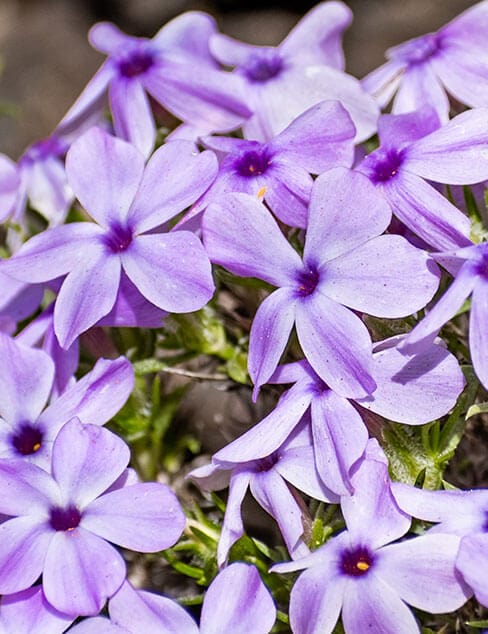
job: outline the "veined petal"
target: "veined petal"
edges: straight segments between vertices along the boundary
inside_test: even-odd
[[[456,568],[461,574],[466,583],[470,586],[479,602],[484,606],[488,606],[488,588],[485,571],[488,564],[488,535],[481,533],[465,536],[461,542],[456,560]]]
[[[53,537],[53,531],[38,517],[29,517],[25,516],[8,520],[0,524],[0,593],[5,594],[10,594],[27,588],[33,584],[42,572],[47,550]]]
[[[487,106],[488,98],[488,89],[486,85],[486,79],[488,75],[488,60],[466,47],[466,39],[459,42],[451,42],[444,52],[432,59],[431,64],[440,80],[444,85],[447,91],[457,100],[474,108]],[[472,29],[467,37],[471,40],[473,36]],[[480,51],[485,52],[484,45]]]
[[[117,436],[105,428],[89,424],[84,425],[75,418],[63,426],[54,442],[52,458],[52,472],[62,491],[67,503],[76,505],[81,510],[100,495],[117,479],[127,466],[130,458],[130,451],[126,444]]]
[[[40,585],[36,585],[23,591],[2,597],[1,606],[0,632],[2,624],[6,628],[5,634],[11,632],[17,634],[30,634],[34,632],[38,634],[63,634],[75,619],[56,611],[47,601]]]
[[[378,122],[378,134],[382,146],[390,147],[399,150],[406,146],[438,129],[441,125],[438,114],[432,107],[427,106],[419,110],[408,113],[395,115],[387,114],[381,115]]]
[[[486,330],[486,322],[488,315],[488,282],[483,276],[479,276],[473,289],[469,327],[469,346],[474,369],[481,382],[485,387],[488,386],[488,338]]]
[[[107,254],[103,245],[94,244],[85,250],[86,263],[79,264],[77,268],[73,269],[64,281],[56,301],[54,311],[54,330],[60,344],[65,349],[69,348],[78,336],[96,323],[109,312],[114,305],[118,290],[121,270],[121,265],[119,257],[113,254]]]
[[[186,56],[191,56],[201,63],[203,62],[214,67],[218,66],[215,60],[210,53],[209,46],[209,40],[212,35],[217,32],[217,26],[214,18],[206,13],[198,11],[187,11],[166,23],[151,40],[151,46],[157,46],[160,51],[171,50],[179,50]]]
[[[469,237],[471,226],[469,218],[456,208],[439,192],[435,188],[413,173],[402,170],[396,177],[380,188],[382,192],[398,219],[428,244],[437,250],[444,251],[454,250],[471,245]]]
[[[123,49],[135,39],[122,32],[115,24],[108,22],[99,22],[92,26],[88,34],[90,45],[99,51],[108,55],[113,54]]]
[[[54,377],[54,365],[50,357],[45,352],[22,345],[7,335],[0,333],[0,356],[1,360],[0,373],[0,415],[8,425],[13,426],[22,423],[35,421],[45,405],[52,389]]]
[[[391,209],[365,175],[339,167],[327,172],[318,177],[313,186],[309,210],[309,218],[304,251],[304,261],[313,261],[318,265],[350,251],[382,233],[387,227],[391,218]]]
[[[140,590],[136,591],[126,580],[109,602],[109,612],[112,622],[119,625],[126,632],[144,631],[149,633],[154,632],[161,634],[175,634],[179,632],[187,634],[199,634],[199,628],[186,610],[174,601],[167,597]]]
[[[117,223],[125,225],[127,213],[141,181],[144,168],[144,157],[133,145],[110,135],[100,128],[92,128],[73,143],[66,157],[66,171],[69,182],[81,204],[98,223],[106,229]]]
[[[103,495],[90,503],[84,512],[80,525],[95,534],[115,544],[140,552],[155,552],[173,546],[183,531],[186,519],[177,499],[171,489],[165,485],[153,482],[130,485]]]
[[[295,313],[298,302],[292,290],[285,287],[277,290],[270,294],[260,305],[253,321],[250,334],[248,364],[249,373],[254,383],[254,398],[256,398],[260,387],[271,377],[286,347],[295,319]]]
[[[121,138],[132,143],[146,158],[150,155],[154,147],[156,136],[156,128],[150,104],[141,82],[136,78],[119,77],[111,82],[109,90],[110,107],[112,112],[115,132]]]
[[[409,65],[405,70],[401,80],[400,86],[394,101],[392,110],[393,114],[401,114],[411,112],[419,109],[427,105],[433,107],[436,111],[440,120],[444,125],[449,119],[449,111],[450,107],[448,98],[430,63],[426,63]]]
[[[121,254],[122,265],[127,275],[145,298],[158,307],[169,312],[183,313],[198,310],[211,299],[215,289],[208,257],[199,239],[193,234],[187,231],[176,231],[168,234],[148,234],[137,236],[133,241],[129,249]]]
[[[276,616],[276,609],[272,596],[262,581],[256,567],[245,563],[235,562],[220,572],[209,587],[205,596],[201,614],[200,629],[201,634],[220,634],[224,632],[231,632],[235,634],[267,634],[273,626]],[[232,588],[233,592],[229,594],[227,588]],[[223,601],[222,596],[227,596],[227,600]]]
[[[321,2],[306,14],[290,32],[279,47],[280,51],[303,64],[324,64],[340,70],[344,70],[344,54],[342,48],[342,32],[352,23],[352,12],[343,2]]]
[[[461,580],[455,569],[454,563],[459,548],[460,538],[452,535],[427,534],[387,546],[381,549],[381,558],[378,567],[378,573],[385,582],[398,593],[405,602],[419,609],[432,613],[442,613],[457,610],[468,600],[471,594],[470,590]]]
[[[384,235],[372,239],[350,252],[342,255],[324,265],[319,286],[320,292],[337,302],[355,310],[380,317],[397,318],[409,315],[424,307],[433,296],[439,284],[440,272],[436,264],[427,253],[413,246],[403,237],[395,235]]]
[[[237,275],[251,277],[257,277],[277,286],[294,285],[297,271],[302,269],[301,259],[282,234],[276,222],[264,205],[255,198],[245,194],[227,194],[217,203],[209,205],[202,221],[204,243],[212,262],[222,265]]]
[[[105,617],[90,617],[83,620],[70,629],[70,634],[127,634],[127,629],[114,623]]]
[[[192,142],[180,140],[176,140],[164,145],[155,152],[147,164],[141,184],[128,215],[128,221],[134,226],[136,233],[142,233],[162,224],[195,202],[198,198],[211,184],[217,174],[218,168],[216,157],[212,152],[206,151],[199,153]]]
[[[299,422],[309,406],[313,395],[312,391],[309,386],[298,383],[285,392],[274,409],[261,421],[255,425],[244,434],[223,448],[214,455],[213,459],[218,462],[246,462],[268,456],[282,445]]]
[[[0,464],[0,483],[2,494],[0,501],[0,513],[6,515],[22,515],[37,516],[39,523],[48,517],[50,505],[59,501],[59,488],[48,473],[39,467],[23,460],[15,459],[1,459]]]
[[[372,343],[367,329],[360,319],[349,310],[317,291],[296,304],[296,327],[299,341],[306,357],[313,368],[326,384],[340,395],[349,398],[358,398],[374,392],[376,384],[371,375],[372,369]]]
[[[473,262],[467,260],[461,268],[458,274],[447,290],[436,304],[418,324],[411,332],[400,346],[400,350],[405,350],[405,352],[414,351],[418,350],[417,344],[432,342],[440,328],[450,319],[454,316],[465,300],[471,293],[476,284],[478,279]]]
[[[220,568],[224,564],[227,559],[229,551],[233,544],[243,535],[244,531],[241,513],[241,506],[250,482],[250,472],[243,470],[235,470],[230,479],[228,499],[217,551],[217,562]]]
[[[428,180],[456,185],[466,185],[480,182],[488,179],[488,134],[485,130],[488,119],[488,108],[478,108],[460,114],[440,128],[409,146],[404,161],[404,168]]]
[[[289,226],[304,228],[307,226],[308,214],[308,204],[313,184],[313,179],[304,169],[295,165],[274,161],[273,170],[268,179],[264,198],[277,218]]]
[[[55,608],[66,614],[75,616],[84,615],[95,615],[99,613],[107,598],[111,597],[123,583],[126,573],[125,563],[116,549],[103,540],[79,526],[71,531],[60,531],[51,536],[51,542],[44,562],[43,579],[43,586],[46,598]]]
[[[102,231],[96,224],[87,222],[79,222],[65,225],[46,230],[27,241],[10,259],[0,261],[0,271],[16,279],[30,283],[49,281],[65,275],[85,259],[87,248],[100,239]]]
[[[312,400],[311,410],[313,439],[315,459],[317,470],[324,485],[338,495],[348,496],[352,493],[353,487],[351,483],[350,472],[353,465],[364,453],[368,439],[368,432],[360,416],[350,403],[336,394],[331,390],[326,390]]]
[[[67,181],[64,164],[57,157],[49,156],[42,161],[37,161],[28,166],[24,166],[23,173],[27,186],[27,193],[30,205],[45,217],[50,226],[56,226],[64,222],[70,206],[74,199],[74,195]]]

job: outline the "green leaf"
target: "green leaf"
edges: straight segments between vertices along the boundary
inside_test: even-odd
[[[474,416],[479,414],[483,414],[488,412],[488,402],[484,402],[482,403],[478,403],[471,406],[469,408],[466,414],[466,420]]]

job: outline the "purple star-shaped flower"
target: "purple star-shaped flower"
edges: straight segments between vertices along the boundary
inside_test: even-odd
[[[212,152],[197,153],[191,143],[182,141],[168,143],[156,151],[145,168],[143,155],[130,144],[109,135],[101,129],[93,128],[77,140],[69,150],[66,161],[68,179],[77,197],[96,222],[78,222],[51,229],[31,238],[11,259],[0,263],[0,270],[22,281],[41,282],[65,276],[54,308],[54,328],[61,346],[68,348],[78,335],[97,323],[112,310],[117,299],[123,272],[144,298],[159,308],[171,312],[191,312],[200,308],[211,298],[214,288],[210,263],[201,243],[195,235],[186,231],[177,231],[164,234],[153,231],[194,202],[212,182],[217,171],[217,160]]]
[[[335,168],[319,176],[313,186],[309,211],[309,218],[302,259],[285,238],[274,220],[262,203],[246,194],[226,194],[220,202],[209,206],[202,221],[204,241],[212,261],[241,276],[257,277],[279,287],[260,304],[251,329],[248,366],[257,391],[272,375],[286,346],[294,323],[306,358],[320,377],[341,396],[361,398],[375,391],[377,385],[371,375],[372,345],[369,333],[361,320],[352,310],[389,318],[406,316],[424,306],[438,287],[439,270],[427,254],[415,248],[400,236],[380,235],[390,223],[391,212],[383,199],[364,175],[341,168]]]
[[[188,12],[176,18],[164,26],[152,39],[131,37],[121,32],[115,25],[108,23],[97,23],[89,33],[90,42],[95,48],[109,56],[59,125],[61,131],[67,132],[75,128],[103,107],[108,92],[116,135],[132,142],[146,157],[152,152],[156,137],[156,129],[149,99],[147,93],[168,110],[184,121],[210,132],[231,130],[238,127],[252,113],[241,96],[243,92],[240,79],[218,69],[208,50],[209,36],[216,31],[215,20],[208,15],[198,12]]]
[[[488,57],[486,53],[486,39],[488,35],[488,6],[486,2],[481,2],[459,16],[435,33],[431,33],[415,38],[388,50],[386,54],[389,61],[363,79],[362,85],[370,94],[374,95],[382,106],[386,106],[396,92],[392,111],[396,114],[414,111],[429,105],[436,110],[442,122],[448,122],[450,105],[446,92],[462,103],[475,107],[488,105]]]
[[[93,425],[83,425],[75,418],[63,427],[55,441],[52,454],[52,476],[36,465],[16,460],[0,460],[0,482],[3,494],[0,503],[0,512],[12,516],[0,525],[0,593],[7,594],[26,589],[42,574],[43,591],[49,603],[62,613],[75,616],[97,614],[107,599],[119,589],[126,575],[125,565],[121,556],[108,542],[141,552],[155,552],[172,546],[180,536],[185,524],[185,517],[174,494],[167,486],[156,483],[129,484],[121,487],[114,485],[124,473],[130,458],[130,451],[122,440],[104,428]]]
[[[352,19],[351,11],[341,2],[322,2],[309,12],[277,47],[257,46],[242,43],[220,34],[211,35],[210,50],[223,65],[235,67],[235,73],[244,79],[246,101],[255,114],[242,126],[246,137],[266,141],[271,139],[289,125],[293,119],[320,101],[337,99],[348,111],[357,129],[356,141],[363,141],[375,133],[378,114],[378,108],[374,101],[362,88],[357,80],[343,72],[344,62],[341,44],[342,33]]]

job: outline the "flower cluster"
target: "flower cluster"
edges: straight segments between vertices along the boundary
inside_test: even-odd
[[[88,39],[107,58],[50,137],[30,146],[17,163],[0,155],[0,221],[4,222],[5,252],[0,268],[0,633],[85,634],[157,632],[218,634],[280,631],[289,626],[295,634],[332,633],[340,617],[346,633],[416,634],[423,623],[421,613],[440,614],[460,609],[472,596],[488,608],[488,585],[482,562],[488,563],[488,498],[486,491],[420,490],[449,488],[442,473],[462,435],[461,424],[477,398],[478,381],[488,391],[488,251],[484,209],[468,186],[488,182],[488,0],[479,3],[439,31],[390,49],[387,63],[360,81],[345,73],[341,37],[353,17],[344,3],[333,0],[316,5],[277,47],[250,46],[219,33],[212,17],[191,11],[166,24],[152,39],[130,37],[108,22],[94,25]],[[212,498],[223,515],[220,524],[181,506],[159,461],[163,436],[175,409],[173,401],[165,408],[160,377],[147,384],[161,370],[204,379],[188,362],[199,356],[199,363],[221,361],[224,381],[244,384],[256,403],[275,398],[265,417],[185,474],[205,492],[228,488],[227,502],[200,492],[208,508]],[[139,553],[166,553],[169,563],[207,587],[198,620],[172,598],[140,589],[141,583],[118,547]],[[277,524],[287,551],[246,538],[241,508],[248,491]],[[457,314],[469,311],[469,349],[459,341],[459,327],[439,331]],[[160,109],[179,120],[174,130],[157,130]],[[34,211],[46,220],[46,229],[33,234],[29,220]],[[134,403],[140,398],[148,424],[138,426]],[[152,470],[148,477],[143,442],[149,440]],[[390,114],[379,112],[395,96]],[[462,187],[466,205],[455,203]],[[287,573],[304,570],[293,582]],[[188,550],[193,561],[178,559]]]

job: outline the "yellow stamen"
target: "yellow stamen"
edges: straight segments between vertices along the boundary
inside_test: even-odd
[[[371,565],[366,562],[362,561],[359,561],[356,565],[357,569],[364,572],[368,570],[370,566]]]
[[[260,189],[259,189],[257,193],[257,197],[260,199],[264,198],[264,196],[267,190],[267,187],[265,186]]]
[[[41,443],[38,442],[33,445],[33,452],[37,452],[41,447]]]

